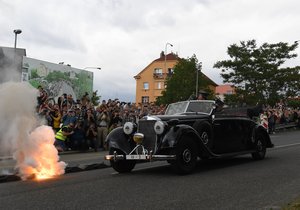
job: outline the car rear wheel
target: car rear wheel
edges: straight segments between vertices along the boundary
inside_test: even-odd
[[[251,154],[253,159],[256,160],[261,160],[265,158],[266,152],[266,142],[264,136],[262,134],[258,134],[255,139],[255,149],[256,151]]]
[[[133,161],[123,160],[118,160],[114,161],[113,159],[111,160],[110,161],[111,165],[113,169],[120,173],[126,173],[131,172],[134,167],[135,167],[136,161],[132,160]],[[113,155],[115,150],[117,153],[117,155],[124,155],[125,157],[125,154],[119,150],[112,148],[110,148],[109,153],[111,155]]]
[[[193,139],[189,138],[185,138],[180,141],[175,149],[176,159],[176,160],[170,162],[172,167],[177,173],[182,174],[186,174],[190,173],[196,168],[197,160],[197,145]]]

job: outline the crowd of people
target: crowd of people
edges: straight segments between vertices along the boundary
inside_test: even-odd
[[[300,109],[298,108],[293,108],[289,107],[282,101],[278,103],[273,107],[269,106],[265,107],[262,114],[261,118],[265,117],[267,120],[268,126],[268,130],[270,134],[274,134],[275,132],[276,126],[281,125],[285,125],[291,123],[295,123],[297,127],[300,127]]]
[[[75,101],[71,94],[64,94],[56,101],[47,97],[47,92],[39,85],[39,91],[37,111],[40,116],[45,118],[48,125],[52,127],[56,134],[55,136],[56,140],[55,145],[58,151],[75,150],[85,150],[94,149],[94,151],[103,150],[107,150],[107,146],[105,142],[106,137],[110,131],[117,127],[124,125],[127,122],[135,122],[142,117],[148,115],[152,115],[163,114],[165,110],[166,106],[157,106],[153,103],[141,104],[122,102],[117,99],[102,100],[102,101],[98,106],[94,106],[87,92],[81,99]]]
[[[73,150],[85,150],[94,149],[94,151],[103,150],[107,150],[107,146],[105,142],[106,137],[110,131],[117,127],[124,125],[127,122],[137,122],[142,116],[163,114],[167,106],[158,106],[153,103],[140,104],[121,102],[117,99],[102,100],[102,101],[98,106],[94,106],[87,92],[82,98],[75,101],[71,94],[64,94],[59,97],[57,101],[53,99],[49,100],[47,93],[40,85],[39,87],[39,91],[37,111],[40,116],[45,118],[48,125],[52,127],[55,132],[55,136],[56,140],[55,145],[58,151]],[[296,122],[300,128],[300,110],[298,109],[288,108],[284,103],[280,102],[273,107],[269,106],[265,106],[261,115],[258,119],[261,123],[266,123],[266,127],[271,134],[275,132],[276,125]]]

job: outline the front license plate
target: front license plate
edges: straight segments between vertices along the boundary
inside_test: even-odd
[[[126,155],[126,159],[129,160],[146,160],[146,158],[147,160],[146,155]]]

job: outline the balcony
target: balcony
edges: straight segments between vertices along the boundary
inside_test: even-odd
[[[165,79],[165,77],[163,73],[153,73],[153,78],[156,79]]]

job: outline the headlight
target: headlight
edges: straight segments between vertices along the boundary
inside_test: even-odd
[[[165,129],[165,126],[163,122],[161,121],[157,121],[154,125],[154,129],[157,135],[158,134],[159,135],[163,133]]]
[[[134,124],[131,122],[126,122],[123,127],[123,130],[125,134],[129,135],[133,133],[134,129]]]
[[[133,137],[133,139],[137,144],[141,144],[144,138],[144,135],[141,133],[135,133]]]

